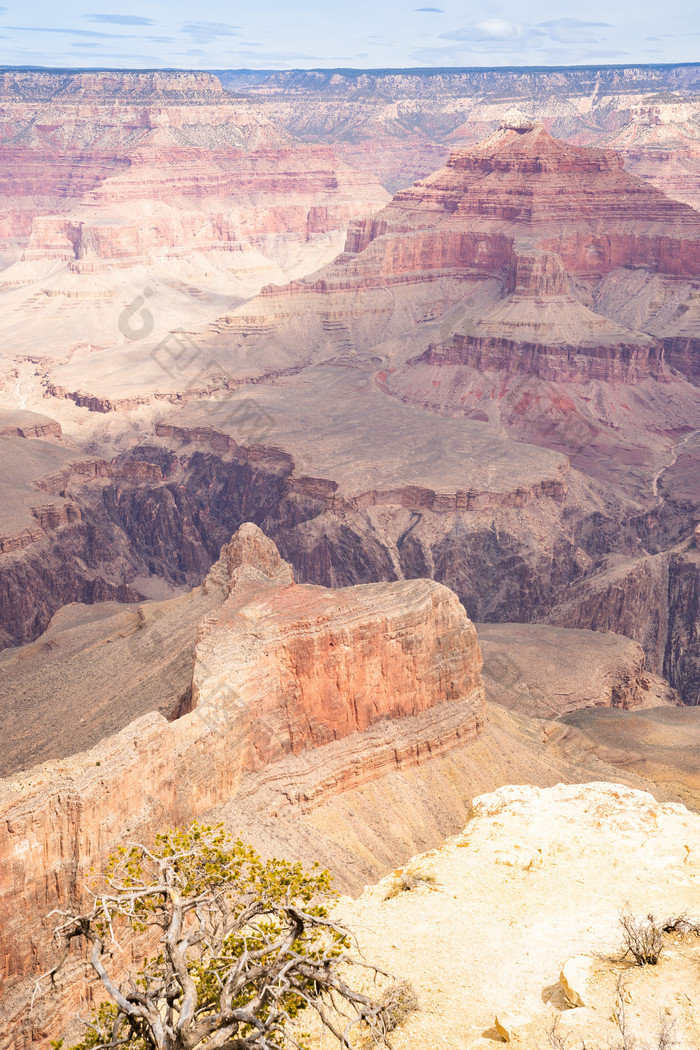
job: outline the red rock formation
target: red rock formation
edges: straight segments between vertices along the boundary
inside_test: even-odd
[[[0,781],[0,975],[6,1023],[17,1026],[26,1003],[21,982],[43,967],[48,944],[41,926],[47,910],[79,892],[81,874],[128,834],[150,835],[157,826],[195,818],[234,795],[243,775],[287,755],[347,737],[388,719],[404,719],[406,733],[400,746],[390,734],[362,771],[352,761],[347,783],[355,785],[388,769],[410,765],[477,735],[483,726],[483,690],[480,677],[481,659],[475,630],[455,596],[446,588],[427,580],[357,587],[338,592],[295,584],[290,567],[282,561],[274,545],[254,525],[245,525],[225,550],[204,585],[229,593],[221,609],[203,620],[195,661],[192,711],[169,724],[160,715],[147,715],[91,751]],[[18,1046],[8,1026],[0,1047]],[[337,770],[333,782],[321,794],[343,789]],[[433,708],[436,712],[434,732],[425,733]]]
[[[373,180],[341,165],[329,147],[291,147],[273,150],[144,149],[131,153],[124,172],[105,176],[91,191],[80,194],[81,205],[63,214],[35,218],[24,259],[60,258],[72,261],[75,272],[94,272],[101,260],[112,265],[121,259],[130,266],[166,250],[171,257],[182,251],[242,250],[251,244],[264,250],[266,237],[300,233],[309,238],[345,228],[351,219],[384,203],[386,195]],[[144,201],[148,206],[148,222],[143,222]]]
[[[412,238],[420,231],[471,231],[504,236],[515,242],[518,237],[530,236],[530,245],[559,253],[568,272],[587,278],[600,277],[616,266],[646,266],[675,275],[696,275],[700,270],[700,214],[670,199],[624,171],[621,158],[613,152],[577,147],[555,140],[541,125],[518,129],[506,127],[472,148],[454,151],[445,168],[396,195],[368,229],[366,225],[350,232],[346,251],[359,252],[379,237]],[[497,273],[503,263],[499,253],[483,250],[476,260],[465,259],[467,267],[477,262]],[[402,258],[395,247],[392,255],[399,263]]]
[[[657,322],[652,319],[652,274],[665,281],[700,277],[700,213],[666,196],[624,171],[620,156],[610,151],[573,146],[553,138],[541,125],[519,122],[504,127],[476,146],[455,151],[444,168],[401,192],[378,214],[355,223],[349,230],[344,253],[320,274],[284,288],[265,289],[263,294],[274,300],[278,331],[288,303],[300,295],[325,297],[353,290],[392,289],[442,280],[476,283],[494,279],[493,292],[480,298],[464,285],[463,297],[474,305],[463,307],[452,352],[444,346],[443,360],[502,369],[505,349],[509,369],[552,380],[596,378],[607,380],[667,379]],[[625,320],[619,294],[597,295],[597,284],[610,274],[641,274],[649,286],[650,317],[633,327]],[[694,374],[695,366],[681,347],[672,362]],[[691,326],[692,314],[675,331],[679,348]],[[680,294],[691,301],[693,292],[686,287]],[[467,361],[466,347],[479,348]]]
[[[581,145],[609,146],[622,154],[629,171],[648,179],[671,197],[698,206],[698,67],[627,67],[621,69],[587,67],[552,71],[463,71],[366,73],[358,76],[291,71],[284,73],[230,71],[221,75],[223,83],[264,101],[270,113],[292,133],[308,141],[338,142],[351,165],[379,172],[385,186],[393,193],[438,167],[449,156],[448,144],[468,145],[492,133],[512,105],[525,105],[559,138]]]
[[[625,173],[611,154],[558,143],[542,127],[506,127],[476,148],[457,151],[448,167],[399,195],[383,212],[351,229],[345,253],[314,277],[272,290],[228,313],[200,338],[203,349],[227,363],[220,394],[250,380],[275,423],[274,451],[259,452],[259,468],[240,451],[247,438],[234,420],[222,435],[210,422],[218,408],[206,402],[190,427],[172,413],[158,434],[180,454],[179,442],[206,438],[207,452],[180,456],[180,474],[168,485],[110,486],[105,499],[114,532],[99,527],[95,535],[124,537],[174,583],[196,583],[223,520],[229,533],[243,516],[266,522],[303,578],[330,584],[431,575],[450,583],[482,618],[523,619],[542,614],[608,550],[624,556],[645,540],[618,524],[656,503],[658,477],[681,434],[700,423],[696,391],[667,367],[655,326],[647,322],[653,303],[662,319],[685,305],[694,283],[677,275],[695,266],[700,229],[698,216]],[[101,412],[132,408],[163,393],[150,393],[148,377],[110,393],[117,356],[81,356],[64,382],[58,373],[50,391],[72,391],[78,403]],[[694,347],[679,330],[675,362],[690,370]],[[197,183],[182,172],[183,200],[197,200]],[[132,187],[126,174],[109,182],[127,198]],[[131,376],[139,355],[129,353],[119,364]],[[99,257],[84,255],[75,265],[99,265]],[[100,247],[86,229],[86,250]],[[629,300],[632,282],[643,305]],[[537,454],[534,443],[557,453]]]
[[[61,439],[62,431],[60,424],[55,420],[47,416],[29,411],[18,410],[16,411],[0,411],[0,437],[9,436],[15,436],[24,438],[55,439]]]
[[[668,370],[664,367],[663,350],[659,344],[641,345],[624,343],[600,346],[562,345],[554,347],[546,343],[533,343],[503,338],[456,334],[448,344],[430,347],[419,360],[429,365],[465,365],[483,372],[493,371],[505,376],[528,375],[552,382],[595,381],[635,383],[650,378],[668,379]]]
[[[246,525],[221,556],[234,580],[232,594],[213,621],[203,621],[195,661],[192,698],[196,706],[213,702],[231,707],[252,696],[244,704],[255,708],[258,718],[249,744],[248,768],[256,768],[286,754],[364,730],[380,718],[419,714],[436,703],[436,696],[447,702],[472,695],[479,685],[476,635],[466,647],[465,616],[451,592],[420,581],[335,590],[294,584],[290,567],[280,559],[271,540],[263,542],[258,530]],[[273,588],[260,590],[260,570],[273,581]]]

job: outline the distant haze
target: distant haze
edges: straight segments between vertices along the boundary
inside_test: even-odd
[[[119,5],[110,0],[64,0],[62,4],[40,0],[28,4],[10,0],[0,11],[0,64],[137,68],[142,67],[283,69],[287,68],[546,65],[695,62],[700,56],[700,8],[695,0],[668,0],[662,5],[642,4],[628,0],[590,0],[563,7],[557,0],[537,0],[527,5],[510,0],[488,7],[450,0],[423,3],[419,0],[342,0],[334,3],[306,0],[296,5],[280,0],[261,0],[254,4],[233,4],[219,0],[204,0],[196,5],[174,0],[121,0]]]

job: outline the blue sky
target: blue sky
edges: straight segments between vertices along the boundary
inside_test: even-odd
[[[259,0],[245,5],[213,0],[195,2],[64,0],[59,4],[45,0],[24,1],[0,7],[0,63],[17,65],[218,68],[266,68],[359,67],[545,65],[633,62],[676,62],[700,60],[700,6],[696,0],[666,0],[662,5],[643,0],[590,0],[566,7],[558,0],[540,0],[527,4],[513,0],[488,5],[442,0],[357,0],[334,3],[323,0],[303,0],[295,5],[281,0]]]

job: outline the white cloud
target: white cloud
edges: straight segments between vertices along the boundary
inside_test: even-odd
[[[453,56],[465,53],[502,55],[507,53],[517,60],[522,51],[546,53],[557,62],[556,45],[565,44],[573,45],[597,43],[604,39],[606,30],[612,27],[608,23],[592,22],[567,17],[534,24],[521,23],[500,18],[491,18],[478,21],[458,29],[440,34],[439,39],[453,41],[463,45],[459,50],[453,46],[443,50]],[[439,61],[440,48],[419,49],[431,58],[418,58],[418,51],[413,54],[420,61]],[[555,56],[550,54],[554,46]]]
[[[182,32],[186,35],[191,37],[194,43],[199,44],[208,44],[220,38],[228,36],[240,36],[239,27],[217,22],[187,22],[182,27]]]
[[[477,22],[474,28],[475,32],[475,38],[482,39],[516,39],[524,35],[523,27],[515,23],[509,22],[505,20],[496,18]]]
[[[545,30],[551,39],[557,42],[568,43],[597,43],[605,36],[599,31],[612,28],[611,23],[589,22],[566,17],[539,23],[539,27]]]
[[[136,26],[150,26],[154,24],[152,19],[141,16],[122,14],[92,14],[87,16],[90,21],[102,23]]]
[[[547,39],[547,32],[535,26],[530,26],[497,18],[480,21],[450,32],[440,33],[440,39],[459,41],[466,44],[501,43],[525,45],[541,43]]]

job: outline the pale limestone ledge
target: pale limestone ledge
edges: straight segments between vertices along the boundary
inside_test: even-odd
[[[358,935],[365,957],[415,985],[421,1008],[391,1040],[397,1050],[434,1046],[450,1050],[493,1047],[499,1027],[515,1046],[536,1050],[549,1045],[548,1035],[557,1017],[566,1042],[579,1047],[581,1037],[596,1047],[615,1035],[611,1020],[617,974],[621,968],[629,991],[627,1010],[633,1033],[652,1040],[658,1029],[660,1015],[667,1007],[674,1022],[677,1050],[696,1047],[700,1014],[700,983],[697,979],[700,942],[694,937],[670,944],[658,967],[618,965],[622,940],[618,916],[627,906],[640,917],[651,911],[658,917],[700,912],[700,816],[677,804],[660,804],[649,794],[614,783],[594,783],[543,788],[510,785],[474,800],[470,824],[440,848],[418,856],[397,872],[425,872],[437,880],[385,900],[396,881],[396,873],[367,889],[359,899],[342,898],[336,911]],[[586,1007],[569,1008],[559,978],[568,960],[567,974],[580,974]]]

